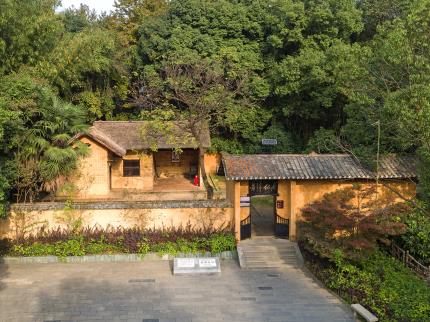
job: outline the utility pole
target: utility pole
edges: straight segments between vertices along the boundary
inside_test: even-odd
[[[379,176],[379,167],[380,149],[380,141],[381,131],[380,120],[378,120],[378,121],[372,124],[372,126],[377,126],[377,148],[376,167],[376,201],[378,198],[378,194]]]

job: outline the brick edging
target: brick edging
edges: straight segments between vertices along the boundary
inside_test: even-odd
[[[156,253],[149,253],[144,255],[138,254],[115,254],[111,255],[109,254],[95,255],[73,256],[62,257],[52,256],[17,257],[4,257],[0,258],[0,264],[24,264],[47,263],[75,263],[98,262],[127,262],[150,261],[171,260],[175,257],[218,257],[223,260],[233,260],[237,259],[237,251],[226,251],[218,254],[211,254],[211,252],[191,254],[181,254],[173,255],[167,254],[162,256]]]

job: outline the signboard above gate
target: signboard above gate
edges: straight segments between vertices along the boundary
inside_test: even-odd
[[[277,139],[262,139],[262,145],[274,146],[277,145]]]
[[[250,196],[257,195],[277,195],[278,193],[278,182],[275,180],[251,180],[253,181],[249,181],[249,194]]]

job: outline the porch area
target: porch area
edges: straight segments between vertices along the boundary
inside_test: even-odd
[[[203,200],[207,199],[207,193],[203,183],[199,186],[194,185],[192,180],[184,176],[173,176],[175,177],[155,178],[154,180],[153,189],[149,191],[134,190],[128,189],[112,189],[109,195],[109,199],[125,200],[144,201],[167,200]]]

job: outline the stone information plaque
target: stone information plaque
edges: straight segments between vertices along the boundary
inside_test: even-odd
[[[173,269],[173,274],[176,275],[201,274],[216,274],[221,273],[220,263],[219,258],[213,257],[209,258],[174,258]]]
[[[195,266],[195,262],[194,258],[178,258],[177,260],[177,264],[178,268],[194,268]]]

